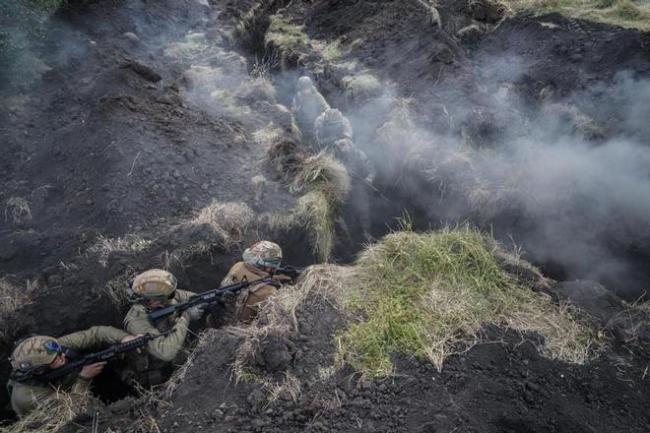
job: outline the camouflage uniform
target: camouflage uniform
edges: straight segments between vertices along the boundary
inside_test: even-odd
[[[142,334],[159,335],[164,331],[173,330],[168,335],[155,339],[147,344],[146,354],[134,352],[128,355],[127,367],[122,373],[122,379],[127,382],[135,381],[145,387],[156,385],[165,381],[171,373],[173,368],[172,361],[179,360],[180,352],[184,345],[188,331],[191,318],[187,309],[180,317],[171,315],[153,324],[148,317],[150,310],[147,306],[141,303],[136,303],[129,310],[124,320],[124,328],[131,334],[135,335]],[[173,297],[165,304],[172,305],[184,302],[196,294],[189,291],[177,290],[175,279],[173,279]],[[152,270],[141,274],[168,275],[173,276],[165,271],[157,270]],[[138,283],[136,278],[134,285]]]
[[[330,107],[325,99],[316,88],[310,78],[305,76],[299,78],[297,86],[297,92],[292,101],[292,111],[296,119],[296,121],[305,139],[308,141],[313,137],[314,123],[317,117]]]
[[[371,182],[374,178],[374,173],[365,153],[356,147],[352,140],[353,133],[351,125],[348,119],[337,109],[328,109],[321,114],[315,121],[315,131],[316,139],[319,149],[330,153],[342,162],[354,177]]]
[[[275,266],[279,266],[282,255],[281,249],[277,244],[267,241],[260,241],[244,251],[243,257],[244,261],[236,263],[221,282],[221,286],[233,284],[243,281],[252,281],[272,276],[263,267],[271,268]],[[262,283],[250,286],[240,291],[235,302],[233,314],[236,320],[246,323],[250,323],[258,312],[261,303],[277,293],[277,287],[275,283],[269,284]],[[278,275],[273,277],[279,286],[281,281],[286,281],[286,277]],[[266,262],[270,258],[277,259],[276,263]]]
[[[84,331],[76,332],[56,339],[44,336],[32,337],[19,344],[14,352],[11,359],[19,357],[16,352],[23,350],[29,356],[41,358],[39,364],[46,365],[53,361],[56,355],[48,355],[38,346],[47,340],[54,340],[67,351],[67,356],[75,356],[70,352],[88,352],[100,349],[104,346],[108,346],[120,343],[122,339],[128,336],[126,332],[112,327],[104,326],[96,326]],[[17,381],[13,373],[7,385],[11,395],[11,405],[13,409],[20,417],[24,416],[33,409],[41,402],[56,395],[59,389],[76,394],[80,394],[89,390],[91,380],[87,380],[76,374],[72,373],[62,378],[48,383],[42,382],[37,379],[31,379],[24,381]],[[15,372],[18,366],[13,366]]]

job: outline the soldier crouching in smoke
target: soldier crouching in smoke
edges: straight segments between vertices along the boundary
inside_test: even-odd
[[[303,76],[298,79],[296,87],[297,92],[293,99],[292,106],[292,111],[296,119],[296,122],[306,141],[311,141],[313,137],[314,122],[318,116],[331,107],[316,88],[309,77]]]
[[[343,163],[353,177],[372,183],[375,173],[366,155],[363,151],[357,148],[352,140],[353,133],[351,125],[348,119],[337,109],[329,109],[325,111],[316,119],[314,128],[318,150],[327,152],[331,154]]]
[[[365,153],[356,147],[353,141],[353,132],[349,120],[337,109],[330,109],[324,111],[315,121],[315,134],[318,150],[328,152],[343,163],[353,180],[352,185],[352,193],[353,199],[350,203],[366,237],[369,238],[370,215],[369,194],[368,187],[371,187],[375,176],[375,172]]]

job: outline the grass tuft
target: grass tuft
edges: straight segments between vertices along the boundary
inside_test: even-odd
[[[108,238],[102,235],[100,235],[92,246],[88,250],[89,253],[97,254],[99,263],[105,268],[108,264],[108,260],[111,254],[118,252],[126,252],[137,253],[145,250],[152,244],[152,240],[147,240],[135,234],[127,234],[127,236],[115,238]]]
[[[265,41],[267,45],[271,44],[283,49],[291,49],[299,46],[303,46],[308,44],[310,40],[305,30],[305,26],[293,24],[289,22],[282,15],[274,15],[270,17],[270,22],[268,30],[265,36]]]
[[[314,251],[322,261],[326,261],[332,253],[335,244],[334,219],[336,211],[347,198],[350,188],[350,178],[344,166],[334,158],[324,153],[320,153],[305,160],[295,178],[292,187],[293,191],[305,191],[306,193],[298,199],[297,205],[294,211],[294,215],[300,223],[306,226],[312,234],[311,243]]]
[[[5,202],[4,216],[5,222],[10,222],[14,224],[22,224],[32,220],[32,212],[28,201],[21,197],[11,197]]]
[[[345,306],[358,314],[358,319],[337,337],[340,348],[339,359],[348,362],[367,376],[385,376],[391,374],[393,368],[390,356],[394,353],[410,354],[429,359],[439,370],[448,356],[467,349],[479,339],[478,334],[483,324],[492,323],[522,331],[536,331],[546,339],[543,353],[550,357],[577,363],[583,363],[588,357],[594,338],[592,330],[578,320],[574,310],[565,305],[557,305],[548,296],[532,290],[532,282],[519,280],[502,268],[500,257],[507,253],[491,238],[468,226],[421,234],[406,231],[390,234],[377,244],[370,247],[360,256],[356,266],[361,274],[357,284],[351,288]]]
[[[217,200],[213,200],[210,205],[200,210],[196,216],[188,223],[194,225],[207,225],[212,228],[226,245],[232,245],[241,242],[248,228],[255,220],[255,214],[251,208],[245,203],[231,202],[221,202]]]
[[[0,341],[5,341],[10,333],[10,324],[13,320],[14,313],[21,307],[30,303],[32,293],[35,287],[27,281],[25,288],[20,288],[13,284],[5,278],[0,278],[0,324],[2,324],[2,329],[0,329]]]
[[[587,19],[628,28],[634,28],[645,31],[650,30],[650,6],[646,0],[502,0],[502,2],[515,12],[530,11],[536,13],[559,12],[569,17]]]
[[[92,401],[92,397],[88,391],[81,393],[59,391],[51,398],[39,403],[35,409],[16,422],[1,430],[5,433],[22,433],[26,432],[39,433],[56,433],[61,431],[77,416],[85,412]]]
[[[350,188],[350,179],[346,169],[338,160],[325,153],[322,152],[306,159],[303,163],[300,171],[295,178],[292,189],[295,191],[307,190],[308,191],[318,191],[324,194],[330,204],[337,205],[345,201],[348,195]]]

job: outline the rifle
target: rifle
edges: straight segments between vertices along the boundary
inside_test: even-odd
[[[157,335],[146,334],[142,336],[127,342],[114,345],[104,350],[86,355],[59,368],[35,376],[36,379],[44,381],[50,381],[67,375],[78,369],[91,364],[108,361],[123,353],[144,347],[151,341],[155,339],[169,334],[169,332],[165,332]]]
[[[213,303],[222,295],[226,293],[235,293],[251,285],[262,283],[270,283],[273,281],[271,276],[251,281],[243,281],[222,287],[210,290],[191,297],[186,301],[181,303],[158,309],[151,312],[148,315],[149,320],[153,322],[161,318],[175,313],[184,311],[197,305]]]
[[[305,267],[297,267],[288,265],[286,266],[282,266],[278,267],[275,271],[275,274],[285,275],[289,277],[293,280],[295,280],[299,275],[303,273],[306,269]]]

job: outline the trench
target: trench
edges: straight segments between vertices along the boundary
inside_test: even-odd
[[[436,212],[436,208],[443,208],[447,203],[440,201],[425,207],[415,198],[406,196],[387,179],[380,176],[372,190],[358,184],[358,194],[364,195],[365,209],[360,210],[357,203],[346,203],[341,212],[341,220],[337,225],[338,240],[333,255],[332,261],[343,264],[352,262],[364,245],[372,239],[378,239],[399,227],[401,219],[407,216],[416,232],[439,228],[447,223]],[[92,315],[78,315],[68,323],[56,318],[51,313],[42,315],[39,309],[51,302],[55,295],[44,294],[22,314],[29,319],[24,325],[13,331],[18,334],[31,327],[32,332],[58,334],[99,324],[120,326],[118,318],[122,318],[126,310],[114,307],[106,297],[101,297],[84,302],[83,307],[86,311],[93,311]],[[200,292],[214,288],[220,276],[225,275],[230,265],[239,259],[237,254],[220,251],[213,255],[197,255],[189,257],[183,265],[170,269],[178,278],[180,287]],[[266,7],[249,18],[237,36],[237,48],[252,63],[260,59],[271,59],[278,56],[278,52],[266,46],[264,37],[269,25],[269,17],[288,2],[269,2]],[[274,238],[283,247],[286,262],[298,266],[303,266],[315,263],[316,259],[305,241],[306,233],[299,231],[276,232]],[[94,386],[95,393],[105,402],[113,402],[134,394],[133,390],[117,381],[117,363],[97,379]],[[283,78],[287,71],[276,65],[271,71],[271,79],[281,95],[287,95],[290,84]],[[551,262],[538,264],[547,275],[558,280],[566,279],[567,273],[562,264]],[[0,421],[13,420],[13,413],[6,408],[7,397],[0,398]],[[293,72],[300,73],[306,72],[298,64],[289,64]],[[10,347],[2,346],[0,350],[0,355],[6,358],[11,351]],[[9,373],[5,366],[0,373],[0,380],[5,380]],[[367,214],[367,221],[361,221],[359,215],[363,212]],[[58,303],[74,302],[74,299],[63,299]],[[291,101],[286,98],[280,102],[289,106]],[[638,254],[638,260],[648,259],[642,254]],[[153,257],[161,251],[151,252]]]

